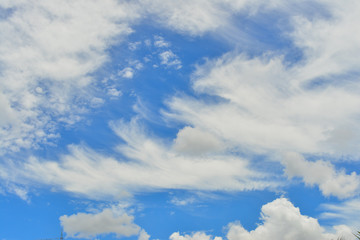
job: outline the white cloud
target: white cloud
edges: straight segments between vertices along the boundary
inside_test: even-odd
[[[118,97],[122,95],[122,92],[119,90],[115,88],[109,88],[107,93],[109,94],[107,95],[110,95],[114,97]]]
[[[182,67],[181,62],[178,56],[171,51],[172,50],[166,50],[168,51],[161,52],[159,55],[161,62],[162,65],[165,65],[169,67],[172,66],[176,68],[176,69],[180,69]]]
[[[326,232],[326,231],[319,223],[317,219],[307,216],[301,214],[300,210],[296,207],[288,200],[284,198],[280,198],[262,206],[261,213],[261,218],[262,222],[253,230],[249,231],[244,228],[239,222],[235,222],[228,224],[227,229],[226,240],[271,240],[275,239],[284,240],[302,240],[306,239],[313,240],[332,240],[342,236],[349,240],[355,239],[350,229],[343,225],[338,225],[333,227],[333,233]],[[194,232],[191,234],[187,234],[181,235],[178,231],[172,234],[169,239],[172,240],[221,240],[223,237],[214,237],[205,233],[200,231],[201,232]]]
[[[180,199],[176,197],[173,197],[170,202],[175,205],[180,206],[185,206],[193,203],[196,202],[196,198],[195,197],[191,197],[185,198]]]
[[[19,186],[15,185],[17,184],[10,184],[12,183],[8,184],[5,187],[6,192],[11,193],[17,196],[24,201],[28,203],[30,203],[30,197],[28,195],[28,190],[26,188]]]
[[[272,156],[289,151],[304,154],[329,155],[333,157],[345,156],[358,160],[360,143],[360,129],[358,125],[360,100],[359,63],[357,59],[360,52],[358,35],[354,34],[360,21],[359,13],[360,4],[350,1],[338,2],[325,0],[319,2],[326,16],[311,16],[299,12],[295,15],[289,15],[289,23],[292,28],[290,32],[284,32],[304,54],[303,58],[298,62],[289,63],[281,53],[265,53],[260,56],[251,57],[237,52],[231,52],[198,67],[192,78],[193,88],[198,95],[194,97],[178,95],[167,101],[170,110],[163,115],[169,120],[176,121],[207,133],[226,143],[228,150],[235,150],[249,154],[267,154]],[[292,174],[303,177],[304,181],[310,185],[317,184],[325,196],[333,195],[342,198],[353,196],[359,190],[359,177],[356,173],[346,174],[344,170],[337,170],[332,164],[321,161],[311,163],[304,161],[293,161],[292,166],[302,166],[303,171],[299,173],[293,170]],[[323,169],[321,176],[307,174],[304,168]],[[203,100],[204,94],[215,98]]]
[[[303,67],[295,67],[291,68],[284,66],[281,57],[266,56],[252,59],[242,55],[226,54],[217,60],[209,62],[203,66],[199,67],[193,78],[193,88],[200,94],[208,94],[212,96],[220,97],[224,101],[204,101],[188,97],[175,97],[168,102],[171,111],[165,115],[174,120],[184,122],[196,128],[200,128],[228,141],[230,146],[239,146],[253,152],[286,151],[294,151],[308,153],[327,152],[333,154],[341,154],[344,150],[349,154],[356,154],[356,150],[359,144],[360,131],[356,126],[358,107],[360,103],[360,96],[346,86],[327,86],[323,88],[306,88],[300,83]],[[352,135],[346,135],[337,141],[333,140],[335,136],[339,135],[339,131],[344,131],[348,128],[352,130]]]
[[[110,209],[105,209],[98,213],[79,213],[68,216],[66,215],[60,217],[60,221],[62,226],[68,237],[81,238],[90,238],[94,237],[98,235],[115,233],[118,238],[124,236],[128,237],[131,236],[138,235],[140,231],[140,227],[134,223],[133,224],[134,217],[126,214],[126,213],[119,215],[115,213]],[[140,233],[144,236],[143,232]]]
[[[128,46],[131,51],[135,51],[137,48],[138,50],[138,48],[141,44],[141,42],[139,41],[135,42],[130,42],[128,45]]]
[[[101,107],[105,102],[105,100],[97,97],[95,97],[91,99],[90,104],[91,107],[96,108]]]
[[[149,240],[150,236],[143,228],[140,232],[138,239],[139,240]]]
[[[304,73],[309,80],[318,77],[330,77],[337,74],[345,74],[355,70],[359,67],[359,63],[356,57],[360,52],[360,46],[359,44],[360,38],[357,34],[353,34],[360,20],[360,16],[357,14],[360,8],[360,3],[349,0],[346,0],[341,2],[329,0],[320,0],[330,15],[328,18],[318,19],[308,19],[297,16],[293,18],[293,22],[295,29],[291,35],[294,41],[299,47],[303,49],[309,62],[305,68]]]
[[[315,184],[319,186],[319,188],[325,196],[333,195],[339,198],[345,198],[350,197],[358,193],[360,188],[360,177],[353,171],[350,175],[346,174],[344,170],[336,171],[334,166],[331,163],[320,160],[313,162],[307,161],[302,155],[295,153],[288,153],[284,155],[282,163],[284,164],[285,168],[285,172],[289,178],[297,177],[301,177],[305,183],[311,186]]]
[[[198,155],[215,152],[220,150],[224,148],[223,143],[214,136],[207,132],[205,132],[199,129],[189,127],[185,127],[179,131],[175,140],[174,141],[174,149],[179,152],[182,153],[194,155]]]
[[[279,10],[286,14],[289,12],[298,12],[300,8],[295,4],[300,2],[304,5],[308,5],[308,1],[297,1],[271,0],[267,1],[253,0],[196,0],[198,1],[185,0],[180,2],[176,1],[156,0],[140,0],[140,4],[144,7],[145,12],[162,25],[178,32],[195,36],[200,36],[210,32],[217,32],[222,31],[233,25],[238,28],[239,24],[239,21],[234,21],[234,16],[241,14],[251,17],[262,11]]]
[[[117,146],[116,150],[123,156],[117,158],[105,155],[86,147],[73,145],[69,146],[69,153],[60,157],[59,161],[42,160],[32,157],[22,163],[10,163],[1,165],[0,169],[6,174],[2,177],[9,181],[26,185],[34,182],[51,186],[55,189],[59,189],[70,192],[84,195],[90,198],[103,199],[117,199],[125,196],[129,193],[134,193],[144,190],[169,189],[214,190],[229,191],[237,191],[259,189],[278,186],[276,182],[267,179],[266,174],[257,172],[250,168],[248,161],[237,156],[226,155],[190,156],[182,155],[170,150],[171,146],[164,144],[160,139],[152,138],[145,134],[145,130],[134,120],[128,124],[121,121],[111,123],[111,125],[115,132],[125,143]]]
[[[286,15],[292,28],[289,32],[283,32],[304,54],[303,59],[290,65],[280,53],[265,53],[261,56],[250,57],[236,52],[231,52],[198,67],[193,77],[193,88],[200,96],[204,94],[216,97],[217,101],[207,101],[178,95],[167,103],[171,109],[167,116],[173,120],[179,121],[195,128],[199,128],[227,141],[230,146],[234,146],[242,150],[259,153],[266,153],[280,151],[293,151],[301,153],[343,155],[357,157],[360,140],[360,130],[358,123],[360,101],[359,88],[359,62],[357,58],[360,53],[359,36],[355,34],[360,18],[357,13],[360,8],[359,4],[352,1],[337,2],[324,0],[319,2],[322,6],[322,11],[327,11],[326,17],[309,15],[300,11],[293,15]],[[282,1],[273,1],[270,7],[281,10],[284,6]],[[246,1],[238,1],[239,4],[247,5]],[[228,1],[228,4],[235,4],[235,1]]]
[[[335,239],[341,235],[351,237],[347,239],[352,239],[351,232],[349,228],[337,226],[336,228],[338,232],[334,234],[326,233],[324,228],[321,227],[316,219],[306,216],[301,214],[299,208],[294,207],[290,201],[284,198],[280,198],[263,206],[261,212],[261,219],[263,222],[255,229],[251,231],[244,229],[240,223],[231,223],[228,227],[227,240],[270,240],[274,239],[287,240],[302,240],[307,239],[328,240]]]
[[[164,25],[176,30],[193,35],[200,35],[207,31],[214,30],[225,23],[228,16],[227,12],[220,8],[220,4],[217,4],[216,1],[192,1],[188,0],[181,2],[157,0],[143,0],[139,2],[146,7],[146,10],[151,14],[156,15],[159,21]]]
[[[154,46],[156,47],[163,48],[161,47],[166,47],[166,48],[170,46],[170,43],[164,40],[164,38],[160,36],[154,36]]]
[[[9,151],[16,151],[22,148],[35,147],[39,144],[49,141],[56,136],[56,125],[64,123],[71,124],[79,120],[84,109],[83,102],[86,106],[93,97],[87,88],[94,80],[89,76],[108,60],[106,49],[113,44],[118,43],[122,37],[132,33],[129,24],[139,16],[133,6],[126,3],[112,0],[98,1],[42,1],[1,1],[0,6],[6,10],[11,9],[11,13],[0,21],[0,62],[1,66],[0,97],[1,102],[0,109],[7,116],[0,119],[0,143],[2,149],[0,154]]]
[[[130,67],[127,67],[118,72],[118,75],[124,78],[128,78],[129,79],[133,78],[134,74],[134,70]]]

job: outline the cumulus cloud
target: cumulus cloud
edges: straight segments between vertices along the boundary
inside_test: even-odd
[[[123,236],[130,237],[128,236],[138,235],[140,231],[140,227],[134,223],[133,224],[134,217],[126,214],[126,213],[119,215],[115,213],[110,209],[105,209],[98,213],[79,213],[68,216],[66,215],[60,217],[60,221],[62,226],[68,237],[81,238],[91,238],[103,234],[109,234],[114,233],[118,238]],[[140,235],[143,237],[147,232],[141,231]],[[147,238],[141,238],[141,240],[145,239]]]
[[[138,239],[139,240],[149,240],[150,236],[143,228],[140,232]]]
[[[278,186],[276,182],[268,180],[266,175],[251,169],[248,161],[237,156],[218,154],[203,156],[190,156],[177,153],[159,139],[149,137],[138,122],[134,120],[129,123],[121,121],[113,122],[111,125],[115,132],[125,143],[117,146],[116,150],[120,153],[119,157],[109,156],[95,151],[85,146],[73,145],[69,146],[69,153],[61,156],[59,161],[54,161],[32,157],[25,162],[4,164],[0,167],[6,174],[5,178],[9,181],[21,183],[26,185],[35,182],[70,192],[81,194],[90,198],[107,199],[124,197],[128,193],[135,193],[142,190],[171,189],[186,189],[236,191],[259,189]]]
[[[244,228],[239,222],[235,222],[228,224],[226,238],[223,239],[232,240],[271,240],[275,239],[284,240],[302,240],[306,239],[317,240],[332,240],[342,236],[349,240],[354,239],[350,229],[343,225],[334,226],[335,233],[329,233],[320,225],[317,219],[301,214],[300,210],[296,207],[286,198],[279,198],[262,206],[261,211],[261,219],[262,223],[257,226],[256,229],[249,231]],[[201,232],[193,232],[191,235],[187,234],[181,235],[178,231],[172,234],[169,239],[174,240],[221,240],[223,237],[215,237],[200,231]]]
[[[328,240],[335,239],[341,235],[345,236],[346,235],[351,237],[351,230],[345,227],[336,227],[340,231],[335,234],[326,233],[324,228],[320,226],[320,225],[316,219],[301,214],[299,208],[295,207],[290,201],[284,198],[280,198],[263,206],[261,210],[261,215],[262,223],[255,229],[251,231],[244,229],[240,223],[232,223],[228,225],[229,229],[227,235],[227,239],[232,240],[269,240],[273,239],[290,240],[316,239],[321,240]]]
[[[319,186],[319,188],[325,196],[333,195],[339,198],[345,198],[350,197],[358,193],[360,185],[360,177],[353,171],[350,175],[346,174],[344,169],[339,171],[338,172],[331,163],[320,160],[313,162],[307,161],[302,155],[295,153],[288,153],[284,155],[282,163],[284,164],[285,168],[285,172],[289,178],[297,177],[301,177],[305,183],[312,186],[315,184]]]

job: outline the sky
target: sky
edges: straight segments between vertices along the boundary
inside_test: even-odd
[[[356,0],[173,0],[0,0],[0,240],[24,240],[59,239],[62,231],[65,239],[184,240],[311,240],[355,239],[352,233],[360,230],[360,33],[360,2]]]

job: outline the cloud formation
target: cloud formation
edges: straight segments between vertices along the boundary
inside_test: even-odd
[[[108,199],[113,198],[123,198],[128,193],[136,193],[143,190],[172,189],[237,191],[260,189],[277,186],[276,181],[271,181],[263,174],[251,169],[247,160],[239,157],[221,154],[212,154],[203,156],[185,155],[169,150],[172,146],[162,143],[161,139],[151,138],[145,134],[146,130],[134,119],[128,123],[121,121],[113,122],[111,126],[115,132],[125,143],[117,146],[116,151],[121,154],[118,158],[99,153],[87,147],[79,145],[70,145],[68,154],[63,155],[58,161],[30,157],[27,161],[19,163],[10,162],[1,166],[2,177],[13,182],[26,185],[35,182],[54,187],[70,192],[84,195],[90,198]]]
[[[249,231],[244,228],[239,222],[230,223],[227,228],[226,240],[271,240],[275,239],[284,240],[302,240],[306,239],[329,240],[336,239],[341,236],[346,237],[346,239],[354,239],[350,229],[344,225],[334,226],[335,233],[327,233],[324,228],[320,226],[317,219],[310,217],[301,214],[299,208],[295,207],[287,198],[279,198],[262,206],[261,211],[261,219],[262,223],[257,226],[256,229]],[[170,236],[170,240],[221,240],[221,237],[214,237],[203,232],[195,232],[190,235],[182,235],[177,231]]]
[[[285,167],[285,171],[286,175],[290,178],[297,177],[301,177],[306,184],[312,186],[315,184],[319,186],[319,188],[324,195],[327,196],[333,195],[343,199],[344,198],[352,197],[359,192],[360,184],[360,177],[354,171],[350,175],[346,174],[344,169],[337,171],[331,163],[320,160],[313,162],[307,161],[304,157],[299,154],[293,153],[288,153],[284,155],[283,161],[282,161]]]
[[[325,240],[335,239],[340,235],[346,235],[351,236],[351,230],[341,227],[337,227],[341,232],[334,234],[326,233],[323,227],[321,227],[316,219],[307,216],[301,215],[299,208],[297,208],[288,200],[284,198],[280,198],[263,206],[261,210],[261,215],[262,223],[255,229],[251,231],[246,230],[238,223],[229,224],[229,230],[226,237],[230,240],[269,240],[273,239],[290,240],[316,239]]]
[[[114,233],[118,238],[124,236],[128,237],[131,236],[138,235],[140,231],[140,227],[133,223],[134,217],[127,215],[126,213],[119,215],[115,213],[110,209],[105,209],[98,213],[79,213],[68,216],[66,215],[60,217],[60,221],[65,233],[67,234],[67,237],[82,238],[91,238],[103,234],[109,234]],[[146,239],[146,233],[143,229],[140,235],[142,240]]]
[[[86,111],[87,106],[93,97],[88,88],[95,80],[89,75],[94,72],[108,60],[106,51],[112,44],[121,42],[121,38],[131,33],[130,22],[137,18],[137,14],[133,7],[124,2],[107,0],[103,1],[5,1],[0,2],[1,11],[7,12],[6,17],[0,19],[0,29],[2,33],[0,37],[0,62],[1,66],[0,87],[0,111],[6,115],[0,121],[0,143],[2,147],[0,154],[9,151],[17,151],[21,148],[29,148],[45,143],[58,136],[57,127],[61,125],[72,124],[80,119],[82,113]]]

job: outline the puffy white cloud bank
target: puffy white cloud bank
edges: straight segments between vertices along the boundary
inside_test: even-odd
[[[334,226],[332,232],[330,232],[320,225],[317,219],[301,214],[300,209],[296,207],[287,198],[279,198],[262,206],[261,211],[261,222],[254,230],[248,231],[238,222],[229,223],[226,229],[226,237],[213,236],[201,231],[188,234],[182,234],[179,232],[175,232],[169,236],[170,240],[259,240],[270,240],[274,239],[285,240],[333,240],[339,237],[343,237],[348,240],[355,239],[351,232],[350,228],[343,225]],[[68,216],[66,215],[60,217],[61,224],[68,237],[81,238],[93,238],[100,235],[113,234],[118,238],[137,235],[139,240],[148,240],[150,237],[146,231],[134,223],[134,218],[121,211],[120,212],[113,208],[106,208],[96,213],[79,213]],[[340,205],[337,209],[344,209]],[[329,205],[328,208],[336,208]]]
[[[275,239],[282,240],[332,240],[342,236],[349,240],[354,239],[350,229],[345,226],[334,226],[335,233],[328,233],[319,223],[317,219],[310,217],[301,214],[300,210],[296,207],[286,198],[280,198],[264,205],[261,210],[261,219],[262,223],[257,226],[256,229],[249,231],[244,228],[239,222],[229,223],[227,233],[225,239],[232,240],[271,240]],[[203,232],[196,232],[190,235],[182,235],[177,232],[170,235],[170,240],[218,240],[223,239],[220,237],[214,237]]]

